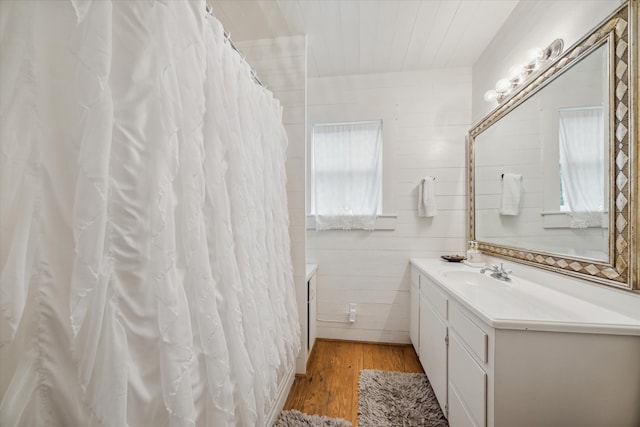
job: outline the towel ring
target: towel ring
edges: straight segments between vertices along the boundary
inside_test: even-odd
[[[504,177],[504,173],[501,174],[501,179],[505,178]],[[520,179],[521,180],[524,178],[521,176]]]

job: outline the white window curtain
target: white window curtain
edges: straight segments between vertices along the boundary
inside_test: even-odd
[[[382,120],[374,121],[316,125],[313,129],[312,152],[312,184],[311,211],[315,215],[316,230],[343,229],[357,229],[374,230],[381,199],[382,165]]]
[[[605,148],[604,139],[603,113],[601,107],[566,109],[559,111],[559,156],[563,195],[572,217],[571,228],[581,228],[603,226],[604,200],[605,189],[604,184],[604,152]]]

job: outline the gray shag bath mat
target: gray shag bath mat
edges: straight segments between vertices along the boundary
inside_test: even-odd
[[[326,416],[312,415],[308,415],[296,410],[285,410],[287,411],[282,411],[278,419],[275,423],[273,427],[352,427],[352,424],[348,421],[342,419],[325,417]]]
[[[442,412],[427,378],[425,374],[372,370],[361,370],[359,378],[359,392],[358,423],[359,427],[447,427],[448,423]]]

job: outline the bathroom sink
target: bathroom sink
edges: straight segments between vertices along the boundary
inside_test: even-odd
[[[441,273],[443,276],[453,281],[473,286],[478,286],[482,285],[487,286],[503,286],[508,287],[511,282],[499,280],[490,276],[488,272],[487,275],[482,274],[478,271],[474,272],[468,271],[450,270],[452,271],[445,271]]]

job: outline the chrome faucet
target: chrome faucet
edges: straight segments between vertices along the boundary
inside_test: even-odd
[[[479,273],[484,274],[488,270],[492,272],[490,276],[499,280],[506,281],[511,281],[509,274],[513,271],[509,270],[505,270],[502,263],[500,263],[500,267],[494,264],[490,266],[486,266],[481,269]]]

